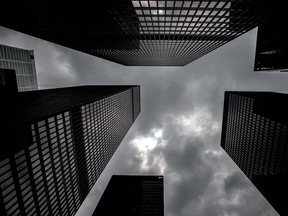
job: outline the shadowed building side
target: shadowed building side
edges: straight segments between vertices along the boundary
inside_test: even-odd
[[[256,48],[254,68],[255,71],[275,71],[275,70],[283,72],[288,72],[288,26],[288,22],[284,11],[282,14],[280,10],[278,17],[270,20],[266,22],[258,27],[257,39]]]
[[[285,202],[288,200],[288,187],[287,183],[288,175],[288,116],[287,112],[288,106],[287,102],[288,96],[287,94],[268,92],[225,92],[223,117],[221,143],[221,146],[267,200],[281,216],[288,215],[288,209]]]
[[[154,216],[164,216],[164,201],[163,176],[120,175],[113,175],[110,180],[92,216],[116,215],[129,216],[151,215]]]
[[[283,4],[280,0],[276,1],[268,0],[202,0],[196,1],[188,0],[176,1],[116,0],[90,2],[86,1],[82,2],[60,1],[29,0],[24,2],[7,1],[2,4],[3,11],[0,15],[0,25],[30,35],[64,46],[127,66],[151,65],[160,66],[183,66],[203,56],[239,36],[263,23],[267,19],[273,18]],[[23,19],[7,19],[12,11]]]
[[[25,92],[20,92],[13,97],[4,95],[1,99],[4,105],[0,107],[0,128],[1,132],[0,163],[0,208],[1,216],[9,215],[74,215],[111,158],[131,126],[140,112],[140,86],[80,86],[75,87]]]

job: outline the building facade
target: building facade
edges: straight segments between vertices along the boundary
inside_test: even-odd
[[[1,101],[6,103],[1,109],[0,127],[1,131],[0,170],[0,183],[1,187],[0,198],[0,215],[74,215],[107,164],[140,112],[140,86],[82,86],[76,87],[25,92],[19,92],[14,99],[2,97]]]
[[[18,91],[22,92],[25,91],[38,90],[38,86],[34,56],[34,52],[31,50],[27,50],[9,46],[3,45],[0,44],[0,69],[11,69],[15,70],[16,76],[17,81]]]
[[[11,95],[16,94],[18,93],[18,89],[16,77],[15,70],[9,69],[1,69],[0,67],[0,98],[2,95],[6,95],[11,94]]]
[[[92,216],[116,215],[129,216],[151,215],[154,216],[164,216],[164,197],[163,176],[120,175],[113,175],[110,180]]]
[[[197,1],[187,0],[172,1],[168,0],[157,0],[153,1],[141,0],[114,0],[94,2],[87,2],[79,4],[66,1],[56,2],[38,1],[24,2],[6,2],[1,7],[13,8],[13,12],[27,18],[22,20],[11,20],[6,18],[9,14],[5,15],[6,10],[1,14],[0,24],[5,27],[31,35],[64,46],[99,57],[121,64],[135,66],[144,65],[167,66],[183,66],[195,60],[237,37],[254,28],[279,12],[282,2],[269,0],[201,0]]]
[[[288,210],[287,206],[288,194],[288,123],[287,104],[288,94],[265,92],[225,92],[223,119],[221,146],[244,173],[280,215],[288,215]]]
[[[279,15],[275,18],[268,21],[258,27],[257,40],[256,47],[255,58],[254,71],[273,71],[288,72],[288,65],[287,61],[288,57],[288,22],[286,18],[284,13],[279,12]]]

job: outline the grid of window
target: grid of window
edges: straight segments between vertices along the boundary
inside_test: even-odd
[[[36,72],[33,51],[26,50],[7,46],[1,45],[0,46],[0,68],[5,69],[13,69],[15,70],[18,88],[18,91],[22,92],[25,91],[37,90],[38,88]]]
[[[133,119],[135,120],[139,114],[141,109],[140,100],[140,88],[138,87],[133,87],[133,99],[132,97],[133,103]]]
[[[89,190],[91,189],[98,178],[114,153],[131,126],[133,122],[132,107],[132,89],[94,102],[81,107],[82,118],[83,122],[83,129],[85,148],[85,156],[88,173]]]
[[[164,214],[164,210],[163,181],[163,176],[138,176],[128,175],[130,176],[113,175],[110,180],[92,216],[115,215],[140,215],[163,216]]]
[[[117,62],[126,65],[185,65],[195,60],[222,45],[257,26],[262,21],[264,13],[261,7],[267,3],[255,1],[244,1],[210,0],[189,1],[191,0],[170,1],[168,0],[162,1],[158,0],[154,1],[138,0],[132,0],[134,12],[130,12],[130,16],[137,16],[137,21],[135,21],[134,26],[130,25],[129,29],[139,29],[137,35],[134,30],[130,38],[139,38],[139,49],[104,49],[94,50],[94,54]],[[111,16],[118,17],[117,10],[111,10]],[[124,20],[118,20],[119,25],[123,25]]]
[[[279,13],[282,3],[272,4],[270,0],[168,0],[114,0],[112,1],[98,1],[95,7],[94,3],[80,4],[68,4],[49,1],[42,1],[38,4],[24,2],[9,3],[17,13],[24,17],[28,17],[31,22],[11,21],[7,22],[3,19],[3,26],[23,32],[58,44],[125,65],[167,65],[184,66],[259,25]]]
[[[11,148],[8,153],[1,154],[0,167],[0,212],[4,211],[8,215],[74,215],[114,153],[131,126],[138,114],[133,114],[134,106],[138,106],[140,111],[140,104],[134,104],[139,101],[139,87],[102,86],[98,87],[79,87],[56,90],[41,91],[32,92],[34,96],[40,94],[45,97],[35,96],[40,101],[48,95],[53,99],[58,91],[58,97],[56,101],[52,101],[46,105],[54,107],[46,109],[37,106],[33,113],[36,117],[34,121],[29,118],[29,122],[22,120],[15,125],[24,124],[22,129],[12,128],[15,136],[24,137],[25,140],[15,140],[21,142]],[[66,101],[59,99],[64,96]],[[62,104],[66,102],[66,107]]]
[[[287,143],[288,128],[287,125],[276,122],[253,112],[254,99],[237,94],[229,93],[229,100],[227,122],[227,128],[225,140],[225,150],[229,155],[246,175],[248,178],[252,179],[253,175],[268,175],[277,174],[288,175],[288,159],[286,155],[288,150]]]
[[[80,199],[79,185],[75,161],[74,145],[72,139],[69,112],[66,112],[35,123],[31,125],[32,138],[33,142],[30,146],[23,149],[12,157],[1,162],[1,189],[7,215],[18,215],[20,211],[22,215],[73,215],[81,204]]]
[[[0,171],[1,175],[0,177],[1,191],[2,189],[1,197],[3,201],[3,206],[4,204],[7,212],[7,215],[19,215],[20,211],[19,210],[19,205],[17,201],[17,196],[15,190],[15,183],[13,177],[11,166],[9,162],[9,158],[6,159],[1,161],[0,164]]]
[[[223,32],[227,31],[229,26],[227,22],[229,17],[229,9],[231,6],[230,2],[211,1],[210,3],[206,1],[159,1],[132,1],[134,7],[139,18],[140,24],[140,33],[145,34],[182,34],[184,35],[188,33],[197,34],[203,31],[203,33],[210,33],[213,35],[223,35]],[[214,27],[215,21],[225,21],[215,26]],[[223,27],[223,30],[217,32],[217,27]],[[218,16],[218,19],[212,20],[214,16]]]

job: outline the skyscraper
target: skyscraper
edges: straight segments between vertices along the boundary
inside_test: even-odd
[[[288,22],[286,17],[284,13],[279,12],[279,15],[275,18],[268,21],[258,27],[257,40],[255,58],[254,70],[257,71],[275,71],[275,70],[283,72],[288,72],[288,61],[287,63],[288,55]]]
[[[0,129],[1,133],[0,160],[0,183],[1,187],[0,198],[0,215],[74,215],[107,164],[140,112],[140,86],[83,86],[76,87],[25,92],[21,92],[12,97],[1,97],[1,103],[6,105],[0,107]]]
[[[164,216],[164,201],[163,176],[155,176],[121,175],[113,175],[110,180],[92,216],[116,215],[129,216],[151,215],[154,216]]]
[[[17,81],[18,91],[22,92],[25,91],[37,90],[38,88],[37,78],[34,58],[34,54],[33,50],[27,50],[9,46],[3,45],[0,44],[0,69],[11,69],[15,70],[16,76]]]
[[[287,102],[288,96],[287,94],[267,92],[225,92],[221,146],[238,166],[257,188],[280,215],[288,215],[287,201],[288,197],[288,116],[287,110],[288,106]]]
[[[0,15],[0,25],[18,31],[80,51],[125,65],[162,65],[183,66],[195,60],[237,37],[252,29],[274,15],[281,6],[281,1],[263,0],[200,0],[196,1],[188,0],[171,1],[167,0],[162,1],[132,0],[115,0],[80,3],[68,1],[35,1],[31,0],[23,2],[6,1],[1,5],[4,11]],[[11,12],[5,8],[13,8],[13,12],[24,19],[7,19]]]

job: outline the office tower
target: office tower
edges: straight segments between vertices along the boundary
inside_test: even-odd
[[[288,199],[288,140],[288,115],[287,110],[288,106],[287,102],[288,96],[287,94],[268,92],[225,92],[223,120],[221,146],[244,173],[280,215],[288,215],[287,201]]]
[[[74,215],[107,164],[138,115],[140,111],[140,86],[81,86],[75,87],[25,92],[21,92],[12,97],[1,97],[1,103],[6,105],[0,107],[0,129],[1,133],[0,160],[0,183],[1,187],[0,198],[0,215]]]
[[[275,70],[283,72],[288,72],[288,61],[287,63],[288,55],[288,22],[285,13],[279,13],[280,15],[275,18],[268,21],[258,27],[258,31],[257,38],[255,59],[254,70],[257,71],[271,71]]]
[[[77,3],[69,1],[35,1],[31,0],[23,2],[7,1],[1,5],[4,10],[0,15],[0,25],[18,31],[74,49],[118,63],[125,65],[137,66],[141,65],[176,66],[184,66],[259,25],[279,11],[283,2],[279,1],[265,0],[200,0],[196,1],[188,0],[171,1],[167,0],[162,1],[126,0],[115,0]],[[13,8],[13,13],[26,19],[7,19],[11,12],[4,8]]]
[[[27,50],[8,46],[0,44],[0,69],[14,69],[16,73],[16,77],[17,81],[18,91],[22,92],[25,91],[37,90],[38,88],[36,70],[34,58],[34,52],[31,50]]]
[[[163,176],[149,176],[127,175],[113,175],[110,180],[92,216],[116,215],[127,216],[153,215],[154,216],[164,216],[164,205],[163,182]]]

